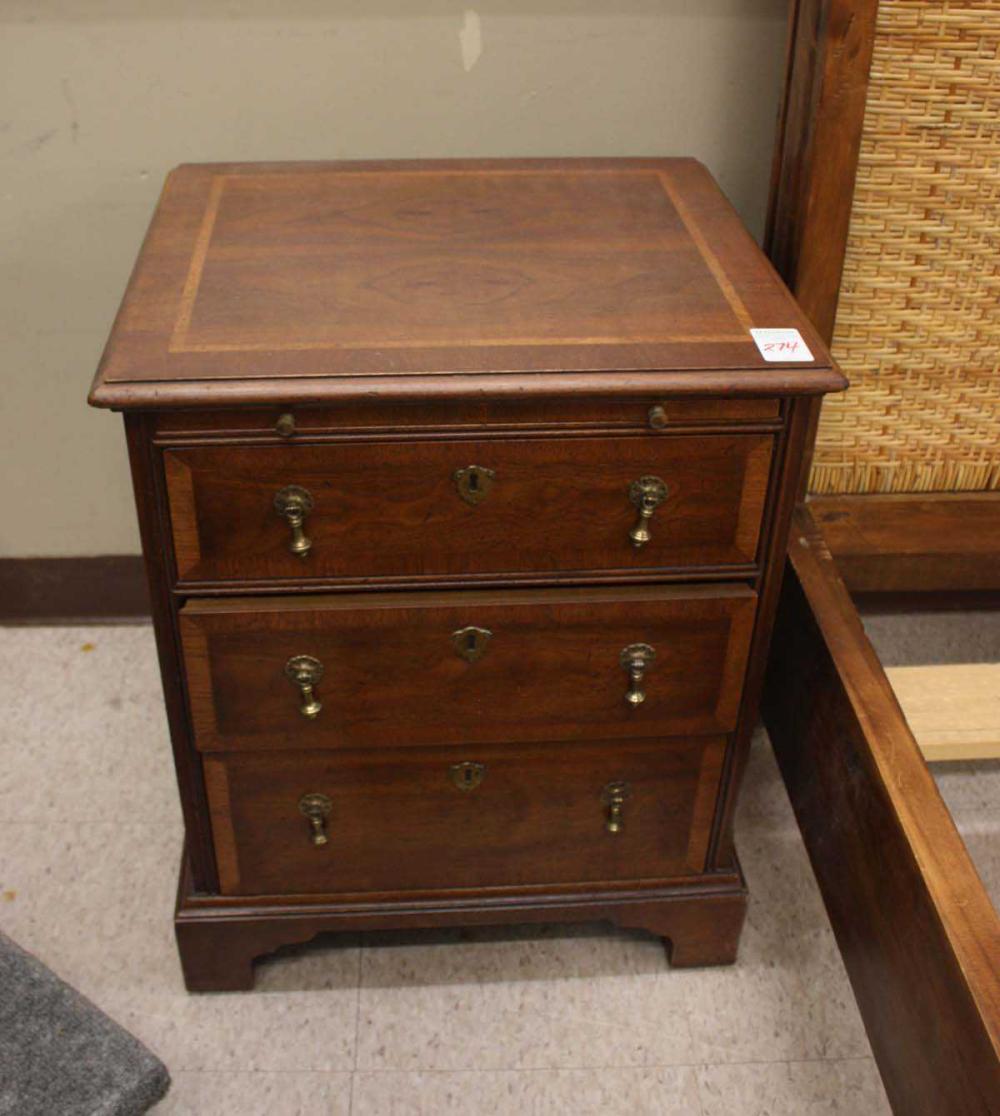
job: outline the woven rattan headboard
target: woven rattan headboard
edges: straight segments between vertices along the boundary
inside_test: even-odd
[[[849,391],[824,403],[809,489],[819,493],[906,492],[1000,489],[1000,0],[880,0],[860,153],[832,350],[853,383]]]

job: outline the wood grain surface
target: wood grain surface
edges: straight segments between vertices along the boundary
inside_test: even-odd
[[[924,757],[929,761],[944,761],[1000,759],[1000,663],[968,662],[887,667],[886,674]]]
[[[457,406],[454,401],[436,398],[398,402],[391,406],[371,401],[342,402],[336,405],[289,408],[278,406],[217,410],[174,410],[155,413],[156,438],[162,445],[219,442],[243,438],[281,440],[281,444],[298,444],[304,440],[411,434],[417,436],[432,434],[456,437],[500,437],[516,432],[589,433],[594,431],[669,434],[678,430],[778,429],[781,421],[780,398],[673,397],[604,395],[595,397],[570,395],[551,398],[497,399],[489,396]],[[278,420],[290,413],[294,425],[291,433],[277,434]],[[656,406],[663,426],[651,427],[650,412]]]
[[[365,892],[529,886],[661,878],[702,871],[725,739],[718,736],[675,740],[611,742],[588,745],[495,746],[356,753],[301,752],[213,755],[204,758],[224,894]],[[297,801],[306,793],[321,793],[332,799],[327,845],[315,847]],[[608,782],[627,783],[621,833],[609,833],[602,793]],[[458,789],[449,776],[450,766],[465,759],[485,765],[482,782],[472,790]]]
[[[845,385],[824,347],[703,167],[693,160],[632,159],[208,165],[181,167],[169,177],[95,380],[90,402],[126,410],[187,839],[175,927],[190,989],[249,988],[255,956],[328,930],[599,918],[662,935],[675,965],[732,963],[747,905],[730,825],[762,673],[810,397]],[[273,507],[276,491],[292,484],[310,490],[308,558],[290,554],[291,530]],[[749,336],[752,327],[799,329],[811,358],[768,363]],[[648,475],[667,486],[641,550],[628,537],[639,517],[628,488]],[[322,661],[318,717],[302,716],[303,694],[285,667],[298,654]],[[314,847],[298,800],[310,792],[330,797],[329,845]],[[656,648],[634,705],[621,652],[632,643]],[[490,483],[481,501],[463,499],[455,472],[477,466]],[[609,833],[606,786],[626,782],[621,834]],[[486,766],[480,786],[459,790],[448,769],[463,760]],[[455,635],[471,626],[490,632],[482,656],[465,657]]]
[[[765,251],[826,343],[831,341],[844,262],[875,36],[878,0],[794,0],[790,5],[789,55],[773,168]]]
[[[838,570],[852,592],[1000,591],[1000,493],[960,494],[934,494],[837,496],[817,497],[810,501],[810,510],[837,562]]]
[[[179,580],[187,583],[270,579],[444,577],[622,569],[632,571],[755,564],[774,441],[767,435],[647,436],[639,438],[513,439],[482,441],[384,441],[365,443],[243,447],[234,445],[171,449],[164,456]],[[304,529],[314,545],[304,559],[289,552],[290,527],[274,509],[275,494],[289,484],[306,488],[315,502]],[[637,551],[628,536],[639,514],[629,497],[630,484],[649,474],[661,478],[669,491],[650,522],[651,541]],[[486,498],[473,506],[461,497],[455,471],[475,465],[495,473]]]
[[[182,862],[174,925],[187,988],[192,991],[232,991],[253,988],[253,961],[283,945],[307,942],[325,932],[518,923],[608,922],[662,936],[673,967],[731,964],[735,959],[747,907],[746,886],[736,864],[724,871],[660,881],[546,887],[412,893],[355,894],[335,897],[278,895],[247,897],[200,894],[194,890],[186,862]]]
[[[323,596],[191,601],[180,612],[194,741],[202,751],[410,746],[419,744],[592,739],[728,731],[735,725],[756,605],[755,593],[740,586],[651,588]],[[300,691],[283,674],[286,660],[302,653],[319,659],[325,669],[316,691],[325,708],[312,720],[299,714]],[[619,659],[621,650],[632,643],[649,643],[657,653],[645,680],[646,701],[634,708],[626,700],[629,678]],[[451,634],[472,625],[493,633],[480,660],[469,662],[457,652]]]
[[[930,774],[815,522],[805,508],[796,515],[790,547],[790,561],[777,622],[762,710],[893,1110],[907,1116],[990,1116],[1000,1110],[1000,921]]]
[[[704,168],[692,159],[616,159],[362,163],[188,165],[171,173],[95,380],[91,402],[120,408],[208,404],[213,384],[260,387],[274,399],[322,398],[327,391],[359,397],[384,390],[380,378],[414,377],[419,386],[436,376],[519,375],[522,392],[542,392],[562,373],[687,371],[696,386],[700,372],[783,372],[774,389],[788,393],[822,391],[841,381],[825,350]],[[769,366],[749,336],[753,327],[799,328],[814,359]],[[452,382],[448,390],[468,393],[474,386]]]

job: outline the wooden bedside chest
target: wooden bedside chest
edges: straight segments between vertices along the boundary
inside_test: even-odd
[[[95,380],[90,402],[124,411],[187,840],[175,924],[187,985],[194,990],[249,988],[254,957],[329,930],[548,920],[607,920],[663,935],[675,966],[734,961],[747,899],[731,839],[734,803],[758,698],[805,436],[808,396],[843,388],[843,378],[704,168],[690,159],[184,165],[169,176]],[[754,342],[751,328],[787,331]]]

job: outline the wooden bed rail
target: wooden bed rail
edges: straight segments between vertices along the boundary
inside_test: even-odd
[[[765,690],[763,714],[893,1109],[902,1116],[961,1116],[1000,1113],[1000,922],[924,761],[814,519],[806,507],[796,513]]]

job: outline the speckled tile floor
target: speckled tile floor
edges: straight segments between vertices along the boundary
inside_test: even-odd
[[[0,629],[0,926],[146,1042],[170,1066],[174,1086],[156,1114],[439,1114],[657,1114],[661,1116],[813,1116],[836,1112],[875,1116],[889,1112],[866,1038],[784,791],[764,739],[757,739],[738,823],[739,846],[753,896],[739,962],[734,968],[671,972],[655,939],[598,927],[515,928],[333,939],[284,953],[259,965],[255,994],[189,996],[184,990],[170,928],[181,833],[151,632],[141,627]],[[1000,770],[982,765],[944,775],[944,789],[994,890],[1000,875]]]

